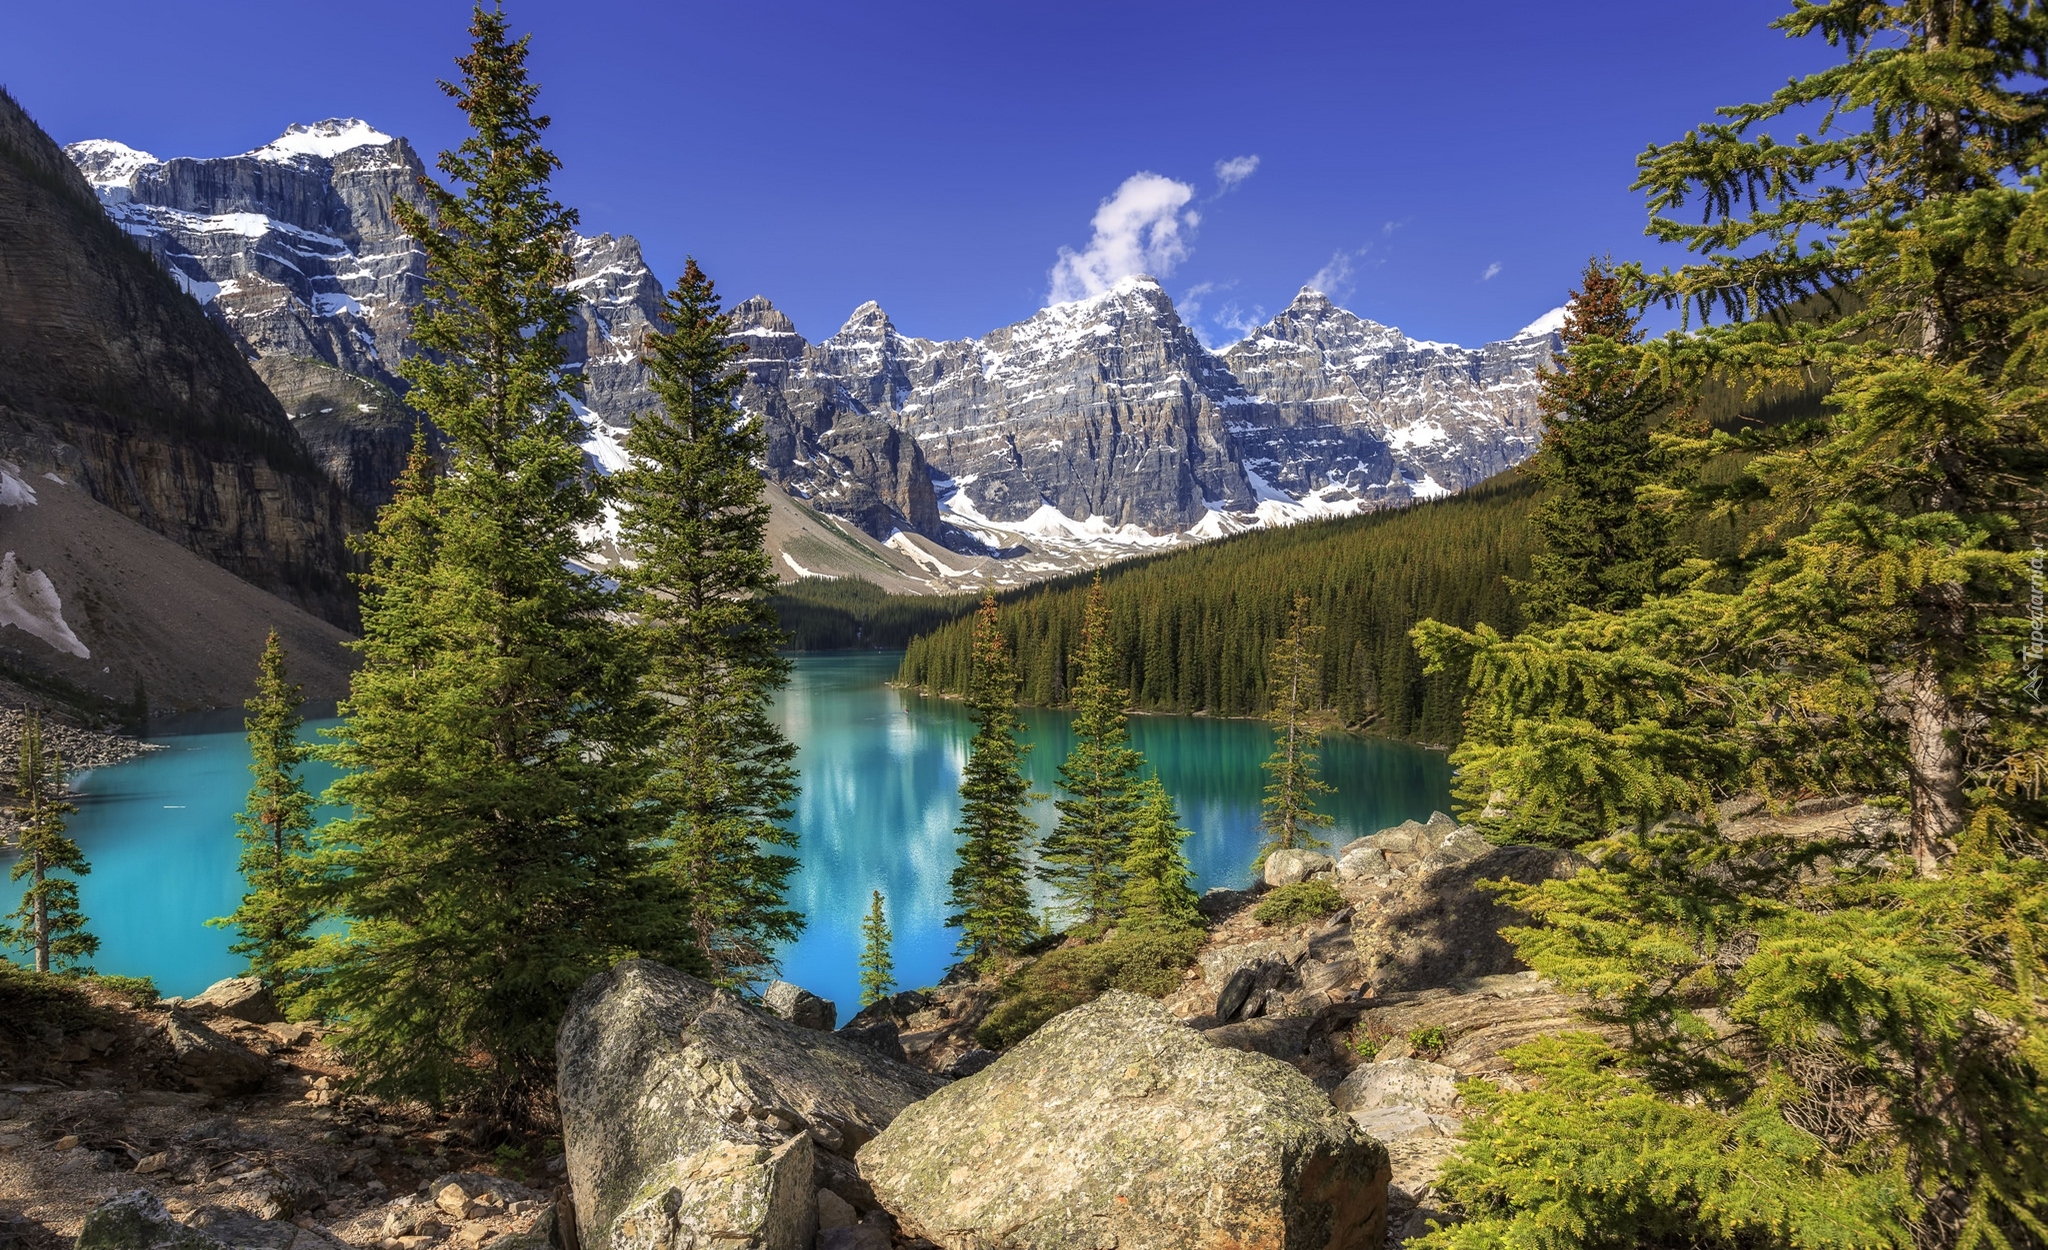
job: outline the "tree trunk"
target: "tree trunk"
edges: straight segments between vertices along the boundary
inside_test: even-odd
[[[1911,677],[1906,713],[1910,801],[1910,847],[1917,870],[1923,876],[1938,876],[1943,862],[1952,854],[1963,829],[1965,814],[1961,737],[1956,709],[1942,685],[1932,657],[1922,656]]]
[[[35,896],[33,909],[34,957],[35,971],[47,974],[50,970],[50,937],[47,899],[43,889],[45,875],[39,855],[32,877]]]

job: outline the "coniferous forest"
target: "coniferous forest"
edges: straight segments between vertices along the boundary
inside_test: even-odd
[[[1263,715],[1271,705],[1266,661],[1299,595],[1308,595],[1311,617],[1323,626],[1320,706],[1346,725],[1393,737],[1446,744],[1459,734],[1463,683],[1456,674],[1426,675],[1407,634],[1426,618],[1512,628],[1518,614],[1505,579],[1525,573],[1533,546],[1529,521],[1535,490],[1518,474],[1511,473],[1462,495],[1396,512],[1262,531],[1152,560],[1111,567],[1102,574],[1121,683],[1139,709],[1232,716]],[[999,617],[1021,673],[1020,700],[1041,707],[1066,704],[1089,591],[1087,579],[1072,578],[1011,595]],[[972,628],[962,620],[910,641],[900,672],[901,681],[936,692],[960,693],[968,678]]]

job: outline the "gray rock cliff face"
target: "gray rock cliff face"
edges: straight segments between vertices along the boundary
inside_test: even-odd
[[[235,349],[99,211],[93,191],[52,140],[10,99],[0,93],[0,457],[80,482],[93,499],[240,577],[344,626],[355,619],[343,538],[352,516],[274,400]]]
[[[427,171],[410,144],[354,118],[292,126],[269,145],[235,156],[161,159],[113,141],[87,140],[64,149],[116,224],[150,252],[181,287],[231,331],[290,415],[296,431],[337,483],[367,509],[388,501],[417,419],[402,403],[401,361],[410,353],[410,319],[424,296],[425,256],[399,226],[393,204],[422,202],[417,180]],[[577,317],[566,346],[571,369],[581,373],[596,456],[629,425],[632,415],[655,405],[639,355],[641,336],[659,313],[660,288],[631,237],[596,236],[575,241]]]
[[[1540,435],[1537,372],[1555,348],[1551,333],[1542,329],[1476,349],[1410,340],[1398,331],[1339,308],[1320,292],[1305,287],[1287,309],[1222,354],[1225,364],[1257,400],[1257,416],[1234,427],[1249,468],[1274,489],[1331,503],[1353,499],[1376,506],[1460,490],[1519,462],[1535,451]]]

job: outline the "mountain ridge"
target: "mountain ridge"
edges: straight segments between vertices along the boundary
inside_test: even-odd
[[[937,590],[1020,582],[1259,527],[1391,507],[1461,489],[1525,458],[1535,447],[1534,377],[1557,343],[1541,320],[1518,337],[1472,349],[1418,340],[1344,310],[1312,287],[1241,342],[1214,351],[1199,341],[1155,279],[1134,275],[1087,299],[1054,305],[977,337],[943,340],[902,334],[879,303],[865,301],[832,334],[812,342],[764,295],[734,303],[735,338],[745,344],[743,406],[762,421],[768,440],[763,474],[799,505],[849,521],[875,543],[855,563],[884,559],[907,581]],[[237,339],[328,472],[366,509],[382,504],[413,427],[397,368],[424,282],[424,256],[396,226],[391,203],[417,196],[424,165],[408,143],[354,117],[295,124],[268,145],[228,157],[162,159],[110,140],[85,140],[66,149],[111,216]],[[575,238],[576,327],[565,345],[582,382],[587,454],[599,470],[618,465],[633,416],[656,406],[639,347],[659,319],[661,288],[630,234]],[[622,560],[612,535],[592,535],[595,562]],[[786,576],[851,574],[787,559]]]

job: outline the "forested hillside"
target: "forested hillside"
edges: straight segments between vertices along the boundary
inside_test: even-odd
[[[1244,716],[1266,711],[1265,661],[1297,592],[1310,595],[1313,618],[1325,626],[1322,673],[1325,703],[1342,723],[1392,736],[1442,743],[1455,738],[1462,708],[1463,674],[1424,675],[1407,633],[1421,619],[1516,626],[1506,579],[1526,572],[1532,545],[1527,523],[1536,492],[1513,470],[1458,496],[1402,510],[1262,532],[1104,571],[1115,643],[1125,669],[1118,677],[1140,709]],[[1080,632],[1087,580],[1075,577],[1033,588],[1004,603],[1001,623],[1021,669],[1023,702],[1042,705],[1065,702],[1068,661]],[[899,677],[926,689],[959,693],[967,678],[972,623],[960,619],[910,642]]]

